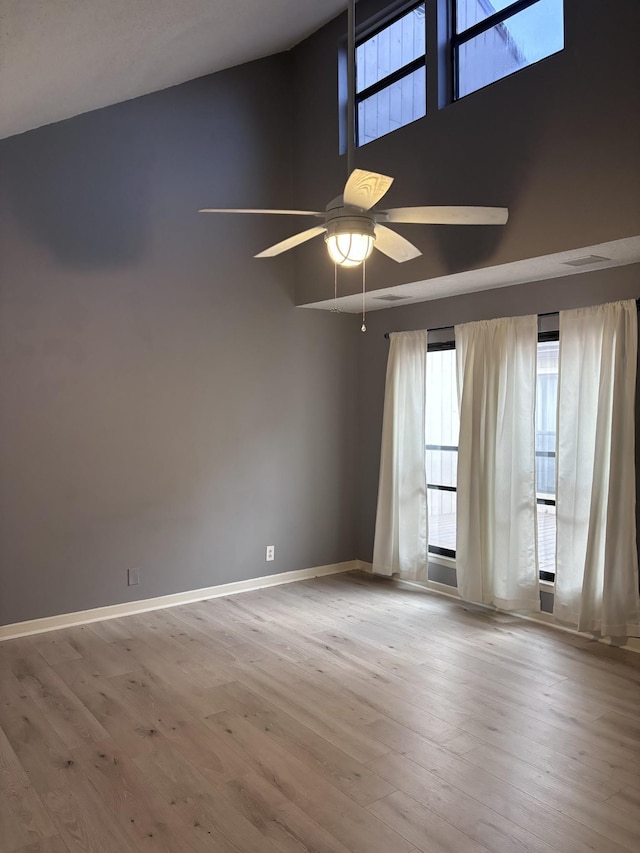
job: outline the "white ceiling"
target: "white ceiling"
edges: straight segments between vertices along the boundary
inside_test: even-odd
[[[0,139],[82,113],[175,85],[216,71],[291,48],[346,8],[346,0],[0,0]]]
[[[640,263],[640,235],[613,241],[495,266],[465,271],[455,274],[417,281],[373,291],[366,294],[366,311],[371,311],[428,301],[440,298],[554,278],[631,264]],[[335,309],[347,313],[359,313],[362,309],[362,293],[335,298],[333,296],[322,301],[299,306],[331,311]]]

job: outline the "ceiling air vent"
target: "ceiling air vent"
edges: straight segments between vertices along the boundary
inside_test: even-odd
[[[400,301],[409,297],[404,296],[393,295],[386,295],[382,296],[378,296],[373,298],[380,301],[384,301],[391,302]]]
[[[612,259],[601,256],[593,255],[576,258],[568,261],[560,262],[564,265],[578,267],[609,261]]]

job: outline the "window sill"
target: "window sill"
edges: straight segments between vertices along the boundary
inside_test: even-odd
[[[456,559],[448,556],[430,553],[428,555],[428,562],[445,567],[455,569],[456,565]]]

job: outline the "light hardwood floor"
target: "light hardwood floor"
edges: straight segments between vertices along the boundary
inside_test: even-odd
[[[640,849],[640,656],[426,593],[354,573],[311,581],[0,643],[0,853],[228,853],[582,853],[638,853]]]

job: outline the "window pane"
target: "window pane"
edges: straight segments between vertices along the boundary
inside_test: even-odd
[[[539,0],[541,1],[459,46],[456,52],[458,68],[458,97],[462,97],[564,48],[563,0]]]
[[[411,11],[377,34],[356,47],[356,92],[358,93],[425,54],[425,8],[424,4]]]
[[[426,454],[426,459],[427,483],[437,485],[451,486],[455,487],[457,484],[457,463],[458,455],[457,450],[453,451],[431,450],[427,449]]]
[[[536,406],[536,488],[538,497],[549,498],[555,496],[555,463],[558,373],[559,341],[538,343]]]
[[[456,0],[456,32],[460,33],[464,31],[494,14],[503,10],[514,3],[516,0]]]
[[[555,500],[555,468],[559,343],[559,341],[538,342],[537,357],[537,377],[535,421],[536,425],[536,497],[548,500]],[[538,503],[537,508],[538,551],[539,571],[555,577],[556,547],[556,506]]]
[[[457,447],[459,436],[459,420],[457,394],[456,354],[454,349],[429,352],[427,358],[426,385],[426,424],[425,445]],[[429,522],[429,546],[443,548],[455,552],[456,526],[456,493],[429,488],[427,493]],[[457,450],[426,450],[426,475],[428,484],[457,486]]]
[[[428,498],[429,546],[445,548],[455,552],[456,544],[456,493],[428,489]]]
[[[538,505],[537,525],[538,531],[538,555],[539,571],[549,573],[555,576],[556,566],[556,507],[552,506]]]
[[[455,349],[429,352],[427,357],[426,388],[427,411],[426,418],[426,444],[435,445],[457,446],[459,437],[459,420],[457,390],[456,357]]]
[[[358,145],[362,145],[426,115],[426,68],[421,68],[371,96],[358,104]]]

